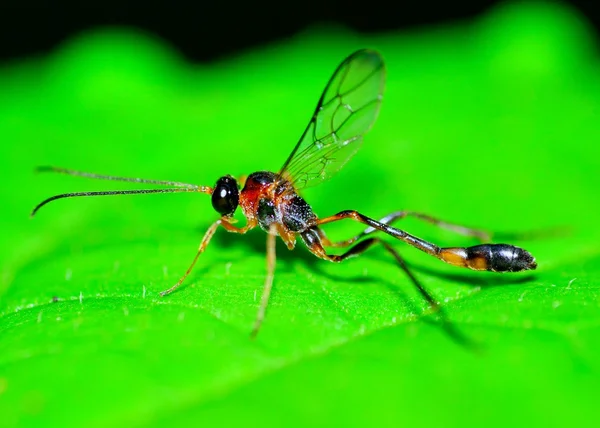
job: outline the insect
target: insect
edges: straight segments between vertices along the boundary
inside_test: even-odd
[[[273,283],[276,258],[275,250],[276,238],[280,237],[290,250],[294,249],[298,236],[315,257],[337,263],[361,254],[375,245],[380,245],[389,253],[433,309],[439,309],[435,300],[426,290],[408,268],[402,257],[388,242],[373,234],[381,232],[398,239],[446,263],[479,271],[514,272],[535,269],[537,265],[534,257],[527,250],[508,244],[483,244],[466,247],[440,247],[392,226],[394,222],[410,216],[466,236],[476,237],[483,241],[490,239],[486,232],[443,221],[425,214],[409,211],[393,212],[378,221],[354,210],[345,210],[329,217],[319,218],[298,192],[304,188],[318,184],[336,174],[358,150],[366,134],[378,116],[383,97],[385,81],[385,66],[381,55],[373,50],[359,50],[347,57],[337,68],[327,84],[307,127],[279,172],[259,171],[239,180],[229,175],[221,176],[213,187],[176,182],[109,176],[54,167],[41,167],[37,170],[91,178],[166,186],[158,189],[81,192],[56,195],[39,203],[32,212],[32,217],[43,206],[54,200],[73,197],[184,192],[198,192],[211,195],[212,206],[220,216],[207,230],[188,269],[176,284],[160,294],[164,296],[176,290],[184,281],[209,243],[217,229],[222,228],[229,232],[244,234],[257,226],[267,232],[267,270],[263,292],[251,336],[257,335],[263,321]],[[344,241],[332,242],[320,226],[348,218],[368,226],[363,232]],[[240,205],[247,222],[243,227],[235,226],[233,216]],[[348,248],[340,255],[331,254],[327,248]]]

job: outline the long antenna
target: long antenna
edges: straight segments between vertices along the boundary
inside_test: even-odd
[[[58,199],[75,197],[92,196],[126,195],[137,194],[169,193],[193,192],[197,192],[209,194],[212,194],[213,189],[208,186],[197,186],[193,187],[186,187],[162,189],[148,189],[134,190],[112,191],[103,191],[81,192],[69,193],[56,195],[46,199],[37,205],[33,210],[30,215],[32,217],[36,214],[38,210],[48,203]]]
[[[98,174],[73,170],[51,166],[38,166],[35,172],[53,172],[67,175],[78,176],[95,179],[116,181],[120,181],[136,183],[141,183],[159,185],[173,186],[177,187],[196,188],[196,190],[199,186],[193,184],[171,181],[154,180],[129,177],[121,177]]]

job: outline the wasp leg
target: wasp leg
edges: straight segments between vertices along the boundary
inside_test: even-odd
[[[476,349],[477,345],[458,331],[448,319],[442,308],[428,291],[422,286],[420,282],[412,273],[404,260],[400,255],[391,245],[377,237],[369,238],[356,244],[343,254],[339,255],[331,255],[327,254],[322,244],[320,237],[320,230],[317,228],[313,228],[301,233],[301,237],[310,251],[318,257],[327,260],[334,262],[339,263],[348,258],[358,256],[363,253],[375,244],[379,243],[393,256],[399,266],[406,274],[425,300],[429,303],[431,309],[439,315],[443,328],[457,343]]]
[[[186,272],[175,285],[168,289],[160,293],[160,296],[164,296],[171,293],[177,289],[183,282],[191,272],[199,257],[203,252],[210,241],[216,230],[221,223],[221,220],[218,220],[209,227],[202,240],[199,247],[195,257]]]
[[[309,251],[310,251],[319,258],[339,263],[348,258],[358,256],[367,250],[375,244],[379,243],[394,257],[400,267],[407,275],[421,294],[434,310],[439,309],[439,305],[431,295],[426,290],[408,268],[405,262],[398,252],[390,245],[379,238],[369,238],[356,244],[343,254],[339,255],[331,255],[327,254],[321,241],[318,228],[311,228],[300,234]]]
[[[441,248],[434,244],[421,239],[406,232],[370,218],[356,211],[348,210],[317,221],[318,225],[329,223],[349,218],[401,240],[418,249],[440,260],[450,264],[475,270],[482,270],[498,272],[514,272],[532,269],[537,267],[534,257],[527,250],[508,244],[484,244],[468,247],[457,247]]]
[[[221,219],[221,226],[229,232],[235,233],[244,234],[255,227],[256,227],[258,221],[254,220],[246,224],[245,226],[241,227],[234,226],[232,223],[236,219],[226,218],[225,217]]]
[[[484,230],[472,228],[444,221],[423,213],[411,211],[398,211],[389,214],[378,221],[382,224],[390,225],[396,221],[409,217],[414,217],[434,225],[443,229],[449,230],[464,236],[476,238],[481,241],[490,241],[492,233]],[[332,242],[320,231],[323,245],[334,247],[346,247],[360,239],[378,230],[373,227],[369,227],[361,233],[347,240],[336,242]]]
[[[255,338],[262,324],[268,304],[273,282],[276,260],[276,236],[274,224],[272,225],[267,237],[267,272],[259,309],[258,311],[253,329],[250,337]]]

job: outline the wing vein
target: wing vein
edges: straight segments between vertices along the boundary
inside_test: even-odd
[[[385,67],[381,54],[372,50],[361,50],[352,54],[339,65],[325,87],[314,112],[300,139],[280,171],[278,176],[291,182],[297,190],[317,184],[334,176],[356,152],[360,146],[364,136],[377,118],[383,95],[385,79]]]

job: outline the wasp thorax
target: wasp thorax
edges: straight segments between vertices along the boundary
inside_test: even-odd
[[[223,216],[230,216],[234,214],[239,202],[239,193],[236,180],[228,175],[218,179],[212,194],[212,204],[214,209]]]

